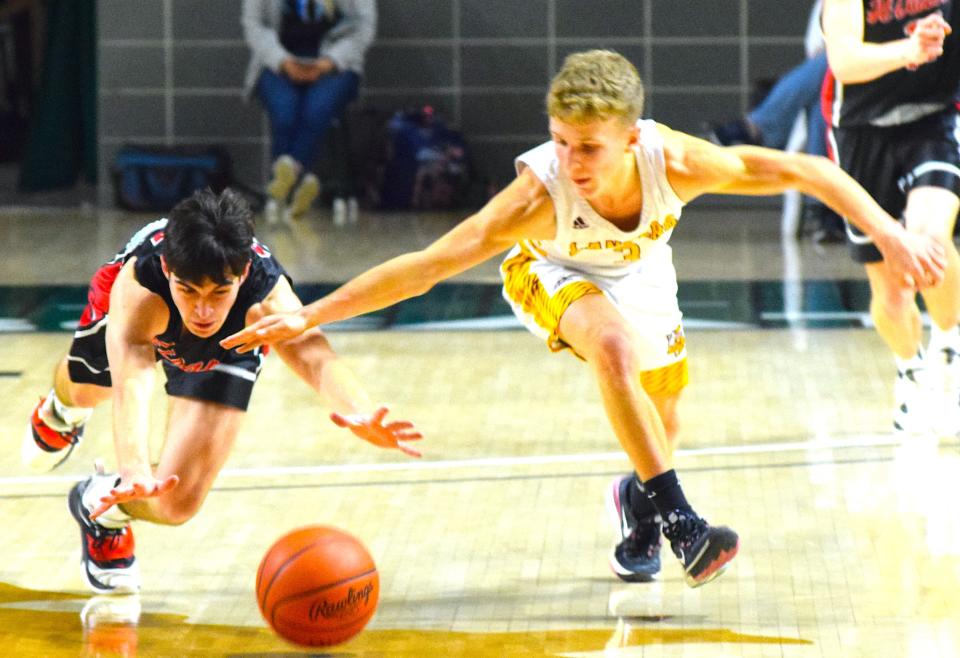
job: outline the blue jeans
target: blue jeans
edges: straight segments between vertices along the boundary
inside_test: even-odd
[[[780,149],[784,148],[797,115],[805,111],[807,118],[807,142],[805,151],[810,154],[826,155],[825,133],[826,125],[820,109],[820,91],[827,67],[826,54],[822,52],[816,56],[806,60],[783,76],[773,87],[763,102],[748,115],[748,119],[759,129],[765,146]]]
[[[323,77],[309,85],[295,84],[287,78],[268,69],[264,69],[257,83],[256,92],[268,114],[271,126],[271,150],[273,159],[285,154],[294,157],[308,172],[315,165],[323,138],[333,119],[339,116],[348,103],[358,95],[359,75],[352,71],[338,72]]]

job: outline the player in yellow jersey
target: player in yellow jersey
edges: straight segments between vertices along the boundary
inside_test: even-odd
[[[516,179],[482,208],[425,249],[397,257],[370,270],[300,311],[267,317],[221,342],[243,351],[294,336],[308,328],[370,312],[423,293],[438,283],[511,248],[501,268],[505,296],[520,319],[555,351],[568,348],[584,360],[595,377],[611,426],[634,466],[645,495],[626,478],[616,489],[618,511],[628,513],[620,555],[638,559],[614,566],[620,576],[638,580],[650,575],[661,529],[682,564],[688,584],[698,586],[717,576],[738,551],[739,537],[729,528],[708,525],[687,502],[670,461],[678,425],[676,403],[687,378],[685,347],[669,241],[684,205],[704,193],[775,194],[792,187],[817,197],[863,229],[910,285],[929,286],[942,279],[943,252],[934,241],[908,234],[849,177],[825,158],[745,146],[722,148],[648,120],[640,120],[644,89],[634,66],[614,51],[591,51],[569,55],[546,95],[551,141],[518,157]]]

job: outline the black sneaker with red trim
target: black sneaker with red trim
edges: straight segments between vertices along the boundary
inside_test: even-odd
[[[95,592],[102,594],[110,593],[123,594],[139,592],[140,587],[139,567],[134,556],[134,539],[131,527],[127,524],[120,528],[108,528],[89,518],[89,511],[83,502],[83,495],[97,477],[114,477],[95,475],[78,483],[71,489],[68,499],[68,508],[80,527],[82,546],[82,573],[89,587]]]
[[[40,399],[33,410],[28,427],[21,445],[21,460],[33,472],[44,472],[52,470],[67,460],[82,439],[84,430],[84,424],[71,426],[55,418],[49,396]]]
[[[685,581],[691,587],[698,587],[709,582],[722,574],[738,552],[739,546],[739,536],[732,530],[724,526],[710,526],[706,520],[689,511],[673,510],[664,519],[664,536],[670,541],[673,552],[681,562],[684,569]]]

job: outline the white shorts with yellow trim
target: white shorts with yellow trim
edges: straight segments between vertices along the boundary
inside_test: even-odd
[[[585,273],[551,261],[530,247],[520,244],[511,250],[499,268],[504,282],[502,293],[516,316],[530,332],[546,341],[551,350],[556,351],[569,348],[558,335],[560,319],[573,302],[587,294],[602,293],[624,317],[640,339],[637,346],[641,371],[647,372],[670,368],[651,379],[655,380],[670,379],[669,388],[678,390],[686,384],[686,352],[681,313],[677,302],[675,273],[671,262],[660,267],[658,272],[631,273],[620,277],[609,277]]]

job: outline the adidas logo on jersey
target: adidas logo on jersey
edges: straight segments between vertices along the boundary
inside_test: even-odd
[[[585,229],[589,227],[589,226],[582,218],[578,216],[574,221],[572,225],[574,229]]]

